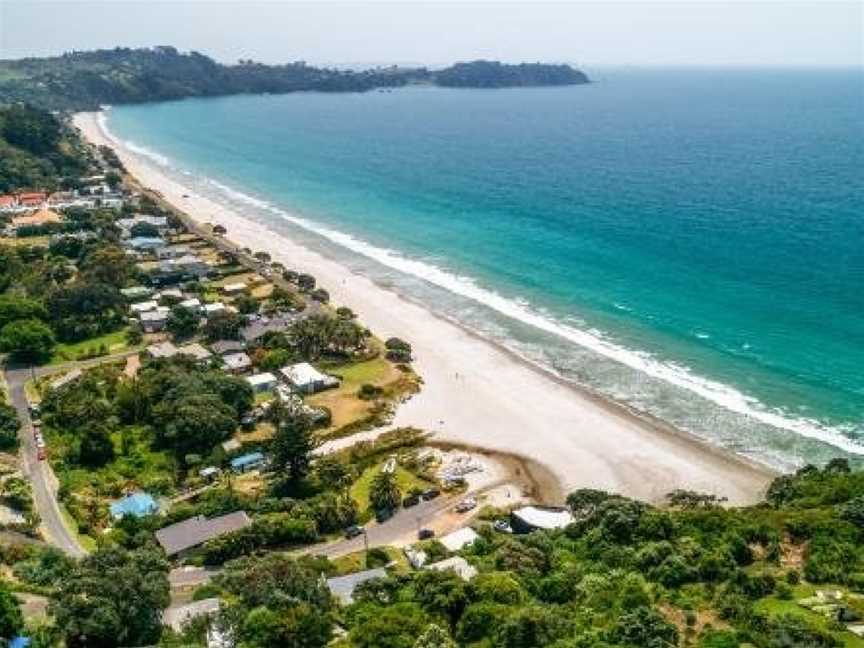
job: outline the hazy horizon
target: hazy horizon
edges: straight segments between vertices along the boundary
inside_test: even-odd
[[[225,63],[249,58],[271,64],[299,60],[319,65],[419,64],[432,66],[482,58],[509,61],[565,62],[586,67],[647,66],[859,67],[864,63],[864,5],[853,2],[631,2],[518,3],[514,2],[217,2],[206,0],[186,0],[172,3],[123,0],[110,3],[93,0],[45,1],[1,0],[0,5],[0,59],[56,55],[70,50],[171,45],[181,50],[197,50]]]

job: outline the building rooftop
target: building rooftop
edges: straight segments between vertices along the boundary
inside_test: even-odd
[[[261,462],[264,460],[264,455],[260,452],[253,452],[235,458],[230,461],[231,468],[241,468]]]
[[[241,370],[251,366],[251,360],[247,354],[243,352],[233,353],[224,355],[223,358],[226,368],[233,370]]]
[[[177,353],[194,357],[197,360],[204,360],[212,356],[211,352],[199,343],[195,342],[196,343],[190,343],[177,348]]]
[[[243,528],[253,523],[245,511],[237,511],[228,514],[209,519],[201,515],[165,527],[156,531],[156,538],[169,557],[190,548],[198,546],[211,539]]]
[[[353,593],[357,586],[367,581],[377,578],[384,578],[388,574],[384,568],[376,568],[355,573],[344,576],[327,579],[326,583],[332,594],[345,604],[350,604],[353,600]]]
[[[512,512],[512,515],[516,517],[528,525],[537,529],[559,529],[565,527],[573,522],[573,517],[568,509],[560,507],[525,506]]]
[[[241,351],[245,348],[244,344],[240,341],[234,340],[220,340],[209,345],[211,349],[214,353],[222,355],[230,352]]]
[[[435,563],[430,564],[425,568],[437,571],[441,571],[452,570],[464,580],[469,581],[478,573],[476,568],[469,564],[465,558],[459,556],[455,556]]]
[[[316,369],[309,363],[304,362],[284,367],[279,371],[294,385],[299,386],[303,386],[321,382],[327,382],[330,378]]]
[[[469,545],[480,537],[471,527],[465,527],[439,538],[439,542],[452,552],[456,552]]]
[[[110,506],[110,511],[113,518],[119,519],[126,515],[131,515],[135,517],[142,517],[156,513],[158,510],[158,506],[152,496],[147,493],[142,491],[138,491],[112,503]]]
[[[254,387],[273,383],[278,382],[277,378],[272,373],[268,372],[263,372],[247,377],[247,381]]]
[[[172,357],[178,353],[178,349],[170,340],[147,346],[145,351],[154,358],[168,358]]]
[[[182,606],[166,608],[163,614],[163,624],[169,626],[177,632],[183,631],[183,626],[191,620],[200,616],[219,613],[220,607],[220,599],[214,597],[200,600]]]

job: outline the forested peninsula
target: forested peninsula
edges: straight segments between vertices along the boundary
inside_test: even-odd
[[[411,84],[429,84],[449,87],[488,88],[571,85],[589,83],[588,76],[570,66],[535,63],[514,65],[485,61],[458,63],[441,70],[431,70],[426,68],[380,67],[360,71],[314,67],[302,61],[273,66],[244,59],[233,65],[222,64],[198,52],[183,53],[171,46],[138,49],[120,48],[105,50],[69,52],[57,57],[0,61],[0,103],[25,102],[47,109],[76,111],[93,110],[104,104],[120,104],[251,93],[285,93],[299,91],[347,92],[399,87]]]

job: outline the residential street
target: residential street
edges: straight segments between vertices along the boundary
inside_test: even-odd
[[[5,377],[9,388],[11,405],[15,408],[21,424],[19,435],[21,442],[20,454],[22,471],[31,481],[35,509],[41,519],[41,525],[46,541],[73,556],[80,556],[85,553],[74,534],[67,528],[60,511],[53,485],[56,481],[48,461],[38,461],[37,450],[33,436],[33,429],[24,386],[30,378],[49,375],[73,368],[91,366],[115,359],[119,359],[138,351],[132,351],[81,362],[73,362],[57,365],[32,368],[26,367],[6,370]]]

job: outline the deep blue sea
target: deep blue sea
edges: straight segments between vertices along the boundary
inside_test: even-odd
[[[557,88],[470,90],[415,87],[386,92],[232,97],[113,108],[108,127],[117,136],[184,176],[195,189],[222,199],[332,257],[574,381],[723,446],[782,467],[839,456],[864,456],[864,73],[860,70],[606,70],[593,72],[591,85]]]

